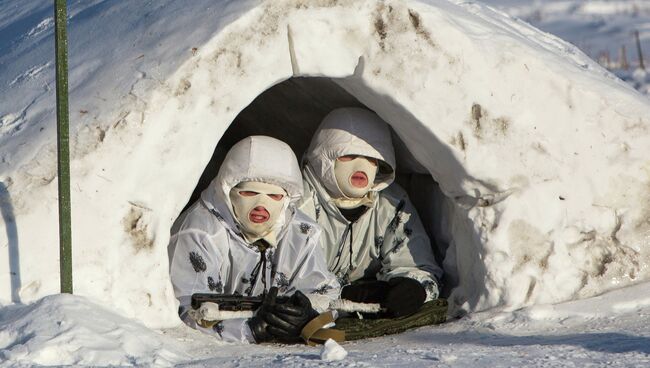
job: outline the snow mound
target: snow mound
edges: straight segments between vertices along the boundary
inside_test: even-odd
[[[0,366],[59,365],[81,365],[130,366],[134,365],[149,366],[169,366],[188,357],[174,347],[174,341],[150,330],[136,321],[130,320],[116,314],[105,307],[91,302],[86,298],[64,294],[46,297],[31,305],[16,305],[0,309]]]
[[[426,225],[445,249],[444,262],[452,306],[459,311],[478,311],[497,306],[514,310],[532,304],[551,303],[594,295],[650,277],[650,102],[573,46],[476,2],[435,0],[389,0],[157,1],[155,6],[139,2],[96,1],[73,2],[70,12],[72,151],[73,264],[75,272],[75,292],[152,326],[171,326],[179,323],[168,277],[167,246],[171,224],[185,205],[222,135],[241,111],[267,89],[292,77],[327,77],[387,121],[420,167],[413,173],[432,177],[440,187],[426,199],[435,214]],[[0,91],[0,212],[5,231],[0,231],[0,263],[9,265],[9,272],[0,273],[0,301],[27,302],[58,291],[55,145],[52,82],[53,77],[51,11],[42,1],[15,2],[0,10],[0,30],[9,36],[0,40],[0,84],[8,86]]]
[[[611,291],[594,297],[557,304],[540,304],[509,312],[501,311],[496,311],[477,313],[468,318],[467,322],[483,328],[497,328],[503,331],[510,330],[520,334],[532,331],[559,331],[578,328],[597,320],[597,324],[607,325],[609,321],[617,321],[613,324],[633,323],[634,319],[638,317],[645,319],[650,308],[650,283],[646,282]],[[647,329],[642,326],[637,326],[640,334],[647,334]]]
[[[584,52],[611,70],[618,76],[646,95],[650,96],[650,78],[644,78],[645,73],[640,67],[639,55],[634,34],[639,31],[640,45],[646,59],[650,45],[650,2],[643,0],[602,1],[598,0],[549,0],[543,1],[483,0],[483,2],[499,8],[509,14],[520,18],[545,31],[555,35],[577,46]]]
[[[187,367],[285,367],[289,366],[312,367],[401,367],[422,368],[435,366],[476,368],[537,367],[646,367],[650,362],[650,306],[642,295],[648,295],[650,283],[641,284],[617,290],[591,298],[552,305],[537,305],[510,312],[493,310],[478,313],[440,325],[420,328],[397,335],[348,342],[341,344],[349,353],[343,361],[333,362],[321,360],[316,347],[266,344],[255,347],[236,345],[214,347],[209,338],[185,337],[186,329],[182,332],[175,329],[168,332],[184,338],[194,360],[182,364]]]

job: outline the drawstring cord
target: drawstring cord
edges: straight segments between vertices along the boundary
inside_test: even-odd
[[[251,286],[249,295],[251,294],[257,282],[258,276],[261,269],[265,269],[262,275],[263,292],[264,296],[267,292],[267,283],[266,279],[267,263],[266,251],[269,247],[267,243],[263,241],[258,241],[256,243],[260,251],[260,259],[252,270],[251,275],[253,284]]]
[[[333,270],[337,269],[338,266],[341,260],[342,254],[343,251],[345,246],[345,242],[347,238],[348,233],[351,231],[352,227],[352,223],[349,223],[347,226],[339,243],[339,247],[338,247],[336,263],[332,269]]]
[[[264,270],[262,277],[263,290],[263,294],[266,294],[267,290],[267,281],[266,279],[267,269],[266,250],[265,248],[261,253],[261,257],[263,261],[262,266]]]
[[[350,232],[349,251],[349,272],[351,272],[353,268],[353,264],[352,260],[353,254],[353,229],[351,224],[350,227]]]

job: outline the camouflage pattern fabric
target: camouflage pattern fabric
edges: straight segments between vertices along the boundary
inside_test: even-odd
[[[415,328],[429,325],[440,324],[446,321],[448,302],[444,299],[435,299],[424,304],[418,312],[408,316],[397,318],[361,319],[353,318],[339,318],[336,322],[336,329],[343,330],[346,334],[345,339],[348,341],[394,334],[400,333]]]

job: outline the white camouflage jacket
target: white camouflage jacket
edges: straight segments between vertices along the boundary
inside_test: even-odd
[[[300,173],[297,164],[289,165],[291,155],[295,159],[289,147],[274,139],[267,137],[253,136],[239,143],[229,153],[221,167],[218,175],[201,195],[200,199],[184,212],[174,224],[169,247],[170,273],[175,295],[180,302],[179,313],[183,321],[192,327],[229,341],[255,342],[245,319],[232,319],[219,322],[210,329],[198,326],[188,313],[192,293],[218,293],[256,296],[273,286],[279,287],[279,295],[291,295],[298,289],[308,296],[314,308],[319,312],[327,309],[330,301],[339,297],[340,287],[334,276],[328,271],[322,250],[319,245],[321,231],[315,223],[294,207],[302,192]],[[285,220],[277,228],[278,245],[263,252],[244,240],[231,213],[231,207],[228,194],[231,188],[240,182],[261,180],[284,187],[290,197],[290,203],[285,213]],[[273,154],[269,155],[269,146],[273,148]]]
[[[303,174],[305,193],[299,205],[300,209],[318,222],[322,229],[321,244],[325,251],[329,270],[335,274],[342,286],[362,278],[374,278],[385,281],[398,276],[411,278],[419,281],[427,292],[427,301],[439,297],[439,281],[443,271],[436,263],[429,238],[414,207],[403,189],[394,183],[395,159],[389,132],[385,123],[373,113],[350,107],[334,117],[328,115],[315,134],[304,161]],[[350,154],[372,157],[382,161],[383,168],[377,175],[371,194],[373,201],[369,209],[353,224],[344,217],[334,203],[326,187],[335,185],[334,162],[337,157]]]

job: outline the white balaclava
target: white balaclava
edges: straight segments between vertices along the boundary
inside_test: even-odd
[[[289,202],[287,193],[281,186],[262,182],[246,181],[240,183],[231,189],[229,196],[236,221],[239,223],[241,230],[247,241],[252,243],[260,239],[266,240],[270,245],[276,245],[276,235],[274,231],[275,225],[279,222],[284,221],[284,213]]]
[[[395,157],[391,139],[391,134],[387,124],[375,113],[363,108],[340,108],[332,111],[325,117],[316,132],[307,151],[305,158],[309,168],[328,193],[332,201],[337,207],[347,209],[356,208],[362,205],[372,206],[377,193],[390,185],[395,178]],[[351,160],[340,160],[346,156],[361,156]],[[367,158],[376,160],[377,166],[373,165]],[[367,182],[365,186],[353,185],[356,183]],[[367,181],[362,179],[360,173],[365,174]]]
[[[352,159],[345,160],[337,159],[335,163],[334,171],[337,184],[343,196],[341,200],[337,200],[337,205],[342,208],[353,208],[361,205],[366,202],[362,199],[367,196],[369,191],[374,187],[376,174],[378,169],[376,159],[373,163],[369,159],[362,156],[359,156]]]
[[[251,243],[263,237],[270,245],[276,246],[285,228],[295,212],[295,205],[301,198],[303,191],[302,175],[295,155],[289,145],[275,138],[264,136],[251,136],[241,140],[231,148],[222,163],[218,174],[202,193],[201,198],[208,209],[216,211],[221,219],[232,229],[239,229],[245,241]],[[260,194],[243,199],[238,192],[255,192]],[[275,202],[269,195],[283,195],[281,203]],[[265,211],[252,210],[259,206],[264,207]],[[268,211],[268,221],[262,221],[266,216]]]

